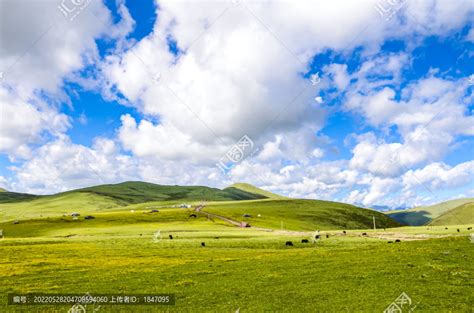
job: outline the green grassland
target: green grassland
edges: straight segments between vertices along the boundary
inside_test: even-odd
[[[252,226],[277,229],[281,228],[283,222],[284,229],[295,230],[305,230],[307,231],[321,229],[350,229],[373,228],[373,216],[375,216],[376,224],[379,228],[383,228],[399,226],[400,225],[385,215],[375,211],[367,209],[362,209],[351,205],[335,202],[312,200],[287,200],[257,201],[248,202],[244,201],[223,204],[215,202],[210,205],[206,206],[205,211],[226,216],[238,221],[243,221],[247,222]],[[244,214],[248,214],[252,217],[244,217]]]
[[[474,223],[474,202],[469,202],[471,203],[466,203],[448,211],[442,214],[433,220],[429,225],[454,225],[462,223],[466,224],[470,224]]]
[[[282,196],[274,193],[272,193],[247,183],[236,183],[224,189],[225,191],[238,190],[244,191],[249,193],[251,194],[260,195],[266,198],[273,199],[289,199],[287,198]]]
[[[402,211],[394,211],[385,213],[395,220],[401,223],[406,225],[419,226],[429,224],[432,220],[449,211],[461,205],[468,203],[474,202],[474,198],[462,198],[464,199],[459,199],[447,201],[433,205],[429,206],[423,206],[410,209]]]
[[[471,312],[473,301],[473,246],[464,234],[460,236],[389,244],[386,240],[365,237],[354,231],[344,237],[337,231],[332,232],[329,239],[324,238],[314,245],[300,243],[300,239],[309,238],[309,234],[275,234],[247,229],[234,228],[205,220],[196,220],[173,230],[180,224],[152,223],[148,227],[141,223],[114,228],[111,233],[105,222],[91,234],[92,225],[76,224],[74,232],[81,235],[65,238],[54,238],[69,232],[60,233],[46,222],[23,228],[12,238],[3,239],[0,244],[2,283],[0,287],[0,294],[19,293],[175,293],[177,300],[175,306],[102,306],[99,312],[233,312],[240,308],[240,312],[280,311],[285,312],[381,312],[403,291],[410,295],[419,312]],[[66,312],[70,306],[41,306],[27,306],[24,312]],[[166,230],[161,241],[153,242],[151,233],[158,228]],[[3,297],[0,302],[0,312],[14,312],[21,307],[7,306]],[[38,228],[35,239],[30,237],[32,227]],[[294,248],[283,245],[286,240],[294,241]],[[404,228],[391,230],[404,234]],[[167,238],[168,233],[174,235],[173,241]],[[200,247],[200,242],[205,242],[207,247]]]
[[[104,305],[99,308],[89,305],[86,311],[109,312],[237,312],[347,312],[381,312],[403,292],[407,293],[416,305],[415,312],[473,312],[473,245],[469,239],[469,225],[403,227],[383,214],[336,202],[279,198],[247,186],[226,192],[228,196],[202,199],[192,190],[180,194],[186,199],[176,199],[178,187],[167,190],[160,196],[150,196],[151,191],[130,190],[128,185],[117,188],[108,186],[14,201],[0,204],[0,228],[5,236],[0,241],[0,312],[67,312],[72,305],[55,305],[17,306],[7,305],[7,293],[127,294],[176,293],[176,304],[172,306],[136,306]],[[201,212],[175,206],[185,201],[196,206],[208,199]],[[240,228],[215,216],[248,222],[254,227]],[[322,240],[312,243],[313,231],[320,229]],[[66,213],[78,212],[82,215],[76,221]],[[372,215],[376,217],[377,231],[372,230]],[[144,203],[139,202],[140,194],[145,194]],[[85,215],[93,215],[95,219],[85,220]],[[295,246],[285,246],[286,241],[292,241]],[[253,199],[236,201],[232,197]],[[301,239],[308,239],[310,243],[302,243]]]

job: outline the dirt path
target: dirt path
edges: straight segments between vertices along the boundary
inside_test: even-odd
[[[207,212],[206,212],[202,210],[205,206],[206,205],[202,204],[198,206],[197,206],[194,211],[201,213],[209,217],[210,218],[214,218],[222,220],[228,223],[238,227],[242,227],[240,222],[237,221],[224,216]],[[298,231],[280,230],[275,230],[273,229],[260,227],[250,226],[251,229],[256,230],[268,232],[272,232],[278,234],[300,235],[307,235],[311,232]]]

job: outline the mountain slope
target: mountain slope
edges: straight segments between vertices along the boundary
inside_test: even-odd
[[[472,224],[474,224],[474,202],[471,202],[461,205],[442,214],[429,223],[429,225],[437,226],[448,225]]]
[[[243,221],[247,222],[252,226],[276,229],[284,228],[290,230],[304,230],[308,231],[315,230],[352,229],[366,229],[373,228],[373,216],[375,216],[377,228],[387,228],[401,225],[384,214],[373,210],[360,208],[352,205],[335,202],[315,200],[287,199],[283,200],[279,199],[269,200],[260,201],[225,203],[213,203],[205,207],[203,211],[230,218],[235,221]],[[250,215],[250,217],[243,216]]]
[[[450,210],[469,202],[474,202],[474,198],[464,198],[444,202],[429,206],[424,206],[413,208],[408,210],[387,212],[387,216],[388,215],[395,220],[403,224],[414,226],[419,226],[427,224],[437,217]]]
[[[86,212],[90,213],[105,210],[111,211],[129,205],[149,202],[174,201],[176,205],[181,202],[202,201],[230,201],[263,199],[265,196],[254,194],[240,190],[223,190],[201,186],[168,186],[142,182],[125,182],[117,184],[94,186],[60,193],[53,195],[40,196],[17,193],[5,192],[0,193],[0,220],[6,220],[54,216],[66,214],[77,211],[82,213]]]
[[[142,182],[124,182],[124,183],[109,185],[103,185],[80,189],[71,192],[88,192],[113,198],[119,201],[129,204],[140,203],[152,201],[189,200],[187,201],[196,200],[216,201],[233,200],[248,200],[265,198],[263,196],[245,191],[236,193],[231,190],[223,190],[202,186],[176,186],[160,185]]]
[[[287,198],[262,189],[247,183],[236,183],[222,190],[232,192],[232,193],[237,192],[243,192],[241,191],[248,193],[261,196],[262,198],[277,199],[287,199]]]
[[[21,201],[30,200],[37,198],[38,198],[38,196],[29,194],[21,193],[9,192],[4,190],[0,192],[0,203],[12,203]]]

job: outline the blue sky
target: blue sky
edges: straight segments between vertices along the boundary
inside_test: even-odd
[[[257,4],[250,1],[239,5],[224,1],[203,5],[180,2],[106,0],[75,9],[78,17],[62,16],[53,4],[45,7],[45,17],[33,17],[12,7],[14,18],[6,22],[7,27],[18,28],[17,20],[27,20],[16,39],[2,34],[2,44],[9,48],[1,56],[4,73],[1,98],[3,125],[0,129],[0,185],[11,190],[36,193],[51,193],[91,185],[129,180],[140,180],[166,184],[225,186],[234,182],[245,181],[289,196],[337,200],[368,206],[379,205],[398,207],[426,204],[459,197],[474,196],[474,119],[473,115],[474,65],[473,4],[467,0],[455,8],[445,1],[429,1],[392,7],[393,17],[379,16],[372,3]],[[245,134],[253,144],[234,160],[229,153]],[[50,32],[37,33],[50,20],[54,21]],[[224,158],[227,169],[222,173],[217,165]],[[317,84],[310,81],[316,72],[321,79]]]

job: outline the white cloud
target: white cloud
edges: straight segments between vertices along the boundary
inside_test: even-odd
[[[52,20],[57,23],[6,75],[9,96],[18,89],[28,96],[39,90],[56,95],[62,101],[68,101],[61,90],[65,79],[76,81],[88,89],[100,89],[105,99],[113,99],[137,109],[141,116],[123,115],[115,140],[97,139],[92,147],[78,146],[62,135],[68,126],[67,118],[59,114],[55,106],[38,106],[31,102],[19,103],[18,99],[8,100],[4,107],[12,111],[12,103],[31,117],[28,121],[13,118],[0,134],[0,149],[14,155],[27,155],[32,158],[17,168],[15,188],[32,192],[56,191],[97,183],[98,175],[106,182],[135,179],[172,184],[203,184],[223,186],[233,181],[248,181],[265,188],[292,196],[331,199],[338,197],[365,204],[396,203],[394,192],[406,185],[414,187],[407,175],[403,180],[399,177],[411,167],[427,166],[442,159],[458,136],[474,134],[472,116],[466,115],[465,109],[471,98],[464,96],[465,83],[439,78],[435,71],[424,79],[410,84],[400,91],[396,88],[402,82],[402,70],[412,62],[408,52],[373,56],[385,39],[409,38],[408,49],[424,36],[434,34],[449,35],[450,31],[464,25],[472,13],[473,3],[463,2],[457,10],[451,1],[409,1],[391,22],[386,22],[378,16],[372,2],[336,1],[252,2],[233,7],[231,1],[214,1],[208,4],[176,1],[158,1],[158,18],[152,33],[137,42],[124,38],[135,25],[122,0],[117,2],[122,21],[113,28],[110,13],[100,1],[94,1],[74,22],[65,22],[56,9],[57,3],[31,1],[31,8],[9,0],[1,3],[3,9],[12,7],[12,14],[5,23],[8,29],[25,20],[15,36],[2,33],[2,46],[9,46],[0,55],[0,65],[5,68]],[[344,110],[362,115],[369,126],[381,128],[383,135],[396,128],[397,141],[370,133],[358,137],[351,160],[322,161],[329,151],[318,135],[332,109],[313,101],[318,96],[328,104],[330,99],[320,91],[333,86],[345,94]],[[344,54],[361,45],[365,47],[363,53],[364,63],[355,73],[349,73],[347,64],[333,64],[318,70],[323,76],[321,83],[315,87],[304,77],[315,54],[331,49]],[[260,150],[256,155],[237,165],[228,176],[222,176],[214,163],[244,134],[250,136]],[[98,54],[95,39],[105,36],[113,37],[118,41],[114,51],[98,63]],[[29,145],[46,133],[55,139],[31,153]],[[78,77],[77,71],[92,63],[98,67],[97,77]],[[170,37],[176,41],[181,53],[177,56],[170,52],[166,42]],[[407,187],[397,199],[420,199]],[[10,131],[29,122],[33,126],[14,135]],[[48,126],[44,120],[57,122]],[[121,148],[132,154],[125,156]]]
[[[402,178],[406,189],[412,189],[423,184],[429,186],[434,190],[439,190],[443,188],[451,188],[474,183],[474,161],[469,161],[467,162],[461,163],[453,167],[443,163],[435,162],[437,163],[432,163],[421,169],[407,171]]]
[[[36,150],[34,156],[22,166],[13,169],[16,173],[17,181],[11,184],[14,189],[32,193],[46,193],[69,190],[74,188],[85,187],[102,183],[108,183],[125,181],[136,177],[136,165],[134,160],[127,156],[116,154],[118,148],[114,142],[104,138],[97,138],[91,148],[80,145],[74,144],[66,137],[62,137],[57,140],[44,145],[40,148]]]
[[[24,100],[7,89],[0,87],[0,152],[8,154],[13,158],[17,157],[24,158],[29,157],[31,153],[30,144],[39,144],[46,141],[43,135],[48,134],[57,134],[65,131],[70,126],[70,120],[66,115],[58,113],[56,110],[42,101],[29,98]]]

